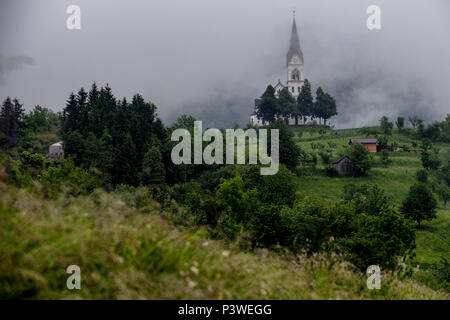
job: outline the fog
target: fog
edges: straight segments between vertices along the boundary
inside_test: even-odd
[[[392,117],[416,114],[428,122],[443,119],[450,110],[450,2],[445,0],[416,1],[362,0],[277,1],[259,0],[182,0],[176,1],[44,0],[40,1],[0,0],[0,98],[2,102],[7,96],[18,97],[28,110],[37,104],[61,111],[70,93],[82,87],[89,88],[94,80],[99,86],[109,83],[118,99],[139,93],[157,105],[159,117],[168,124],[182,113],[191,114],[211,127],[229,127],[235,124],[245,125],[253,108],[253,100],[262,94],[267,85],[286,80],[285,63],[294,7],[305,64],[305,73],[315,90],[319,85],[337,98],[339,114],[330,121],[338,128],[374,125],[383,114]],[[371,31],[366,28],[366,9],[371,3],[381,7],[381,30]],[[81,7],[81,30],[68,30],[66,26],[66,9],[71,3]]]

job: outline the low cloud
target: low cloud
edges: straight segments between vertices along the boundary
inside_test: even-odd
[[[24,67],[22,66],[32,65],[34,64],[34,60],[30,57],[25,55],[17,55],[5,57],[1,55],[0,56],[0,84],[5,84],[6,82],[7,74],[15,70]]]

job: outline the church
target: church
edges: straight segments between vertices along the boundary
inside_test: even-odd
[[[293,21],[289,49],[287,53],[286,61],[287,85],[282,84],[279,79],[278,82],[274,87],[275,91],[275,95],[277,98],[282,89],[287,88],[293,97],[297,99],[304,82],[304,65],[303,54],[300,47],[300,42],[294,15]],[[257,117],[258,104],[260,100],[259,98],[255,100],[255,108],[250,117],[250,124],[261,126],[264,125],[268,125],[268,123]],[[288,125],[296,125],[296,119],[293,117],[287,118],[279,117],[284,119]]]

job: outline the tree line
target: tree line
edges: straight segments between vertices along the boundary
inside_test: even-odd
[[[259,119],[270,123],[280,117],[289,118],[291,117],[295,118],[295,123],[299,125],[299,120],[303,120],[303,123],[306,123],[306,118],[310,117],[311,119],[318,118],[320,124],[322,119],[325,126],[326,121],[337,114],[337,107],[335,98],[328,93],[324,92],[320,86],[316,91],[316,96],[314,100],[311,91],[311,85],[307,78],[305,80],[298,97],[295,99],[286,87],[279,91],[277,99],[275,90],[273,86],[269,85],[261,97],[258,104],[256,113]]]

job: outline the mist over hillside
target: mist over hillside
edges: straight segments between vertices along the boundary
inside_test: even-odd
[[[371,1],[289,1],[237,1],[136,1],[119,2],[81,0],[77,2],[82,11],[82,30],[70,31],[65,27],[66,9],[71,1],[18,1],[1,2],[0,19],[0,37],[2,41],[0,68],[1,72],[0,99],[17,95],[29,110],[37,103],[61,111],[70,93],[82,86],[88,88],[95,80],[100,86],[109,83],[118,97],[140,93],[158,106],[158,114],[167,124],[173,121],[182,113],[191,114],[211,127],[229,127],[236,123],[244,125],[253,109],[253,100],[262,94],[267,85],[286,80],[285,59],[294,7],[299,30],[301,47],[305,58],[305,73],[315,89],[320,85],[337,98],[339,115],[330,120],[338,128],[374,125],[382,115],[395,116],[416,114],[427,121],[442,120],[449,109],[450,93],[448,87],[450,80],[450,21],[445,13],[450,11],[450,3],[444,0],[422,1],[376,1],[381,8],[382,30],[370,32],[366,27],[366,9]],[[22,63],[16,68],[6,68],[5,63],[17,55],[35,63]]]

